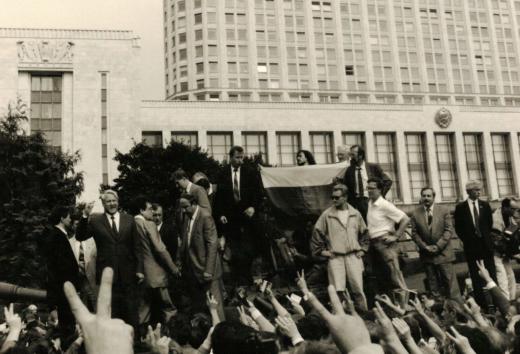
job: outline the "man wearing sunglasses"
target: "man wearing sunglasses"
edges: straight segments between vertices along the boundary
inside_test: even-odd
[[[367,306],[366,296],[363,291],[363,263],[362,256],[368,248],[366,236],[366,225],[359,211],[347,202],[347,186],[343,184],[338,184],[333,187],[331,198],[333,205],[324,211],[316,223],[311,241],[311,251],[314,257],[326,257],[328,261],[328,278],[330,284],[334,285],[337,291],[345,291],[348,283],[348,289],[357,307],[366,310]]]

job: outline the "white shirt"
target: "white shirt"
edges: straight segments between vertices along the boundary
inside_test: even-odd
[[[395,224],[401,221],[406,214],[391,203],[380,196],[375,202],[369,201],[367,216],[367,225],[370,238],[377,238],[386,235],[391,232],[395,232]]]
[[[339,209],[337,209],[337,213],[339,218],[341,222],[344,226],[347,226],[348,223],[349,213],[348,209],[343,209],[345,210]]]
[[[80,245],[84,246],[83,247],[84,258],[85,264],[88,264],[92,258],[94,249],[96,245],[88,242],[94,239],[90,239],[86,241],[78,241],[74,236],[68,239],[77,262],[79,263],[79,257]]]
[[[67,232],[62,226],[58,224],[59,225],[55,225],[55,227],[59,229],[61,231],[68,237],[68,233]]]
[[[160,231],[162,227],[163,223],[162,222],[158,225],[157,226],[157,230]]]
[[[236,172],[236,173],[238,184],[239,192],[240,190],[240,173],[241,169],[239,166]],[[235,173],[234,168],[235,167],[231,166],[231,175],[232,187],[234,184],[234,179]]]
[[[188,231],[188,246],[190,245],[191,241],[191,236],[194,222],[199,211],[199,206],[197,206],[191,218]]]
[[[113,214],[114,218],[114,223],[115,221],[117,231],[119,232],[120,228],[119,226],[120,224],[120,214],[119,212],[115,212],[117,213]],[[110,214],[109,213],[105,213],[106,216],[108,220],[108,222],[111,228],[112,228],[112,219]]]
[[[361,165],[362,166],[355,166],[356,191],[357,194],[359,185],[358,176],[358,168],[360,169],[363,186],[362,196],[367,197],[368,197],[368,192],[366,188],[368,181],[368,177],[366,169],[365,162],[363,161]]]
[[[192,182],[188,182],[188,184],[185,190],[186,190],[186,193],[189,193],[191,189],[192,184],[193,184]]]
[[[467,200],[467,202],[469,206],[470,212],[472,216],[472,221],[475,227],[475,219],[473,207],[473,199],[472,201],[469,197]],[[479,212],[480,214],[479,205],[479,201],[477,198],[475,201],[475,206]]]

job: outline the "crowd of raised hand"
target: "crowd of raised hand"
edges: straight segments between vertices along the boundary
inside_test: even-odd
[[[488,291],[499,306],[490,313],[484,313],[470,295],[462,302],[442,298],[433,299],[424,294],[405,305],[394,303],[386,294],[378,295],[372,311],[357,310],[347,292],[338,293],[332,284],[328,286],[326,295],[321,298],[308,288],[303,270],[295,281],[300,292],[291,296],[273,293],[269,288],[264,295],[250,293],[243,296],[235,312],[235,319],[220,319],[217,310],[218,303],[211,294],[207,294],[207,313],[187,318],[181,312],[167,323],[148,328],[147,337],[137,340],[134,336],[133,328],[119,319],[111,318],[112,284],[113,272],[109,267],[104,270],[99,291],[96,313],[91,313],[82,302],[72,284],[65,283],[64,290],[78,325],[78,334],[68,343],[61,343],[57,337],[52,335],[52,329],[32,317],[36,324],[29,325],[13,310],[13,304],[4,308],[5,322],[2,326],[1,353],[55,353],[124,354],[138,352],[167,354],[172,353],[257,354],[286,353],[344,353],[365,354],[390,353],[394,354],[451,353],[473,354],[520,353],[520,304],[509,303],[492,279],[483,264],[479,263],[479,274],[487,284]],[[265,298],[263,314],[259,308],[256,296]],[[282,303],[290,305],[286,309]]]

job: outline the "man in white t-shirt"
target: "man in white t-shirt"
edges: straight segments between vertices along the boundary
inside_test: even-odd
[[[403,289],[407,289],[403,274],[400,269],[398,256],[399,252],[397,241],[402,238],[409,222],[409,217],[394,205],[382,197],[382,192],[384,185],[382,181],[376,178],[372,178],[367,180],[367,187],[369,198],[369,202],[367,216],[368,231],[371,245],[380,256],[389,269],[392,282],[396,287]],[[396,223],[399,225],[397,231],[395,228]]]

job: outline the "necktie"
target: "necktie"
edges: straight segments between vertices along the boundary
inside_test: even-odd
[[[113,232],[117,235],[118,235],[118,232],[117,227],[115,222],[115,218],[114,215],[111,215],[111,225],[112,223],[111,227]]]
[[[80,274],[84,275],[85,273],[86,266],[85,261],[83,244],[84,243],[80,242],[79,253],[78,262]]]
[[[238,179],[237,174],[238,168],[234,168],[233,171],[233,195],[235,203],[240,201],[240,193]]]
[[[478,237],[481,237],[481,234],[479,226],[479,214],[478,209],[476,206],[476,204],[474,200],[473,203],[473,215],[475,228],[475,232]]]
[[[360,197],[364,195],[364,189],[362,176],[361,172],[361,168],[359,167],[357,167],[357,171],[358,187],[358,194]]]
[[[431,208],[427,208],[427,212],[428,226],[431,226],[433,218],[432,211],[431,213]]]

